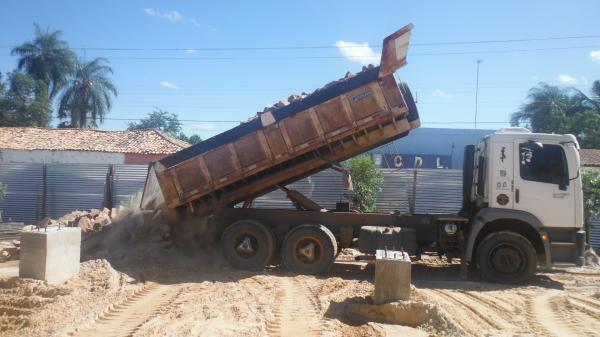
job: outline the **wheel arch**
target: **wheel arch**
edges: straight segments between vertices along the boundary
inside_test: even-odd
[[[499,231],[506,230],[520,234],[529,240],[535,248],[537,255],[543,256],[543,262],[547,267],[551,266],[551,255],[549,241],[541,239],[544,234],[542,222],[535,216],[528,212],[516,210],[491,208],[487,208],[478,212],[473,219],[472,222],[465,252],[465,257],[466,261],[471,262],[479,244],[488,234]]]

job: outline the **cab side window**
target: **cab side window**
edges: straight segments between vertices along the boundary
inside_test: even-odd
[[[520,175],[522,179],[531,181],[555,184],[560,184],[568,180],[568,171],[566,159],[564,152],[561,146],[552,144],[545,144],[541,147],[530,146],[527,142],[519,144],[520,164]]]

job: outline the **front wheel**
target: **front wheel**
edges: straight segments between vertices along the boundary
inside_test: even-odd
[[[522,235],[508,231],[501,231],[492,233],[485,237],[477,248],[476,257],[477,268],[484,279],[491,282],[519,284],[527,281],[535,272],[537,265],[536,253],[534,248],[530,241]]]

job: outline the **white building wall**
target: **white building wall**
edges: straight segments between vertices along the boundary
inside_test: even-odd
[[[28,151],[20,150],[0,149],[0,163],[81,163],[104,164],[123,164],[125,161],[125,154],[121,153],[82,151],[63,151],[41,150]]]

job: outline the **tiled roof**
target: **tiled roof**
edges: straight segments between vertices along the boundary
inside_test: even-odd
[[[585,166],[600,167],[600,149],[581,149],[580,152],[581,162],[582,166]]]
[[[0,127],[0,149],[25,150],[59,150],[94,151],[124,153],[155,154],[171,154],[190,146],[190,144],[162,132],[154,130],[118,131],[105,131],[89,129],[71,129],[65,128],[61,129],[24,127]]]

